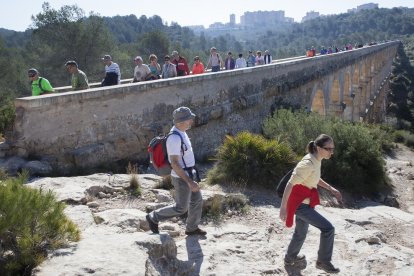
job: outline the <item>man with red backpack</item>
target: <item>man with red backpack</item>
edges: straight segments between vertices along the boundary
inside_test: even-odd
[[[166,147],[168,155],[168,160],[172,167],[171,174],[172,183],[175,189],[175,204],[155,210],[148,214],[146,218],[153,233],[159,233],[158,224],[159,222],[173,217],[180,216],[188,212],[186,223],[186,229],[185,233],[188,235],[206,235],[206,232],[198,227],[201,219],[203,201],[199,186],[196,181],[200,181],[195,166],[195,159],[191,143],[186,131],[190,129],[196,115],[187,107],[180,107],[173,111],[173,119],[174,125],[171,129],[166,141]]]
[[[190,75],[190,72],[188,64],[185,58],[179,55],[177,51],[173,51],[172,54],[172,58],[171,62],[176,65],[177,76],[183,76]]]

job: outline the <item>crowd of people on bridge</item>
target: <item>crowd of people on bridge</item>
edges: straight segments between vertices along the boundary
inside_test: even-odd
[[[258,51],[254,54],[250,49],[246,58],[244,58],[242,53],[239,53],[237,58],[234,58],[232,52],[228,52],[224,60],[215,47],[211,47],[209,56],[205,67],[199,56],[195,56],[192,69],[190,69],[187,59],[179,54],[178,51],[172,51],[172,55],[164,55],[164,64],[161,66],[158,62],[158,57],[154,54],[149,55],[149,64],[144,64],[144,60],[140,55],[134,58],[135,65],[132,82],[138,82],[192,75],[202,74],[208,72],[218,72],[222,70],[231,70],[268,64],[272,63],[272,57],[267,49],[262,56],[262,51]],[[100,86],[108,86],[121,84],[121,73],[120,66],[113,60],[111,55],[104,55],[101,60],[105,65],[105,75]],[[87,76],[83,71],[78,68],[77,62],[73,60],[68,60],[65,65],[68,72],[72,75],[71,81],[72,91],[83,90],[90,88]],[[53,87],[47,79],[40,76],[39,71],[34,68],[28,69],[28,75],[32,88],[32,96],[36,96],[54,92]]]
[[[149,64],[144,64],[144,60],[140,55],[134,58],[135,65],[132,82],[138,82],[192,75],[202,74],[211,70],[211,72],[218,72],[222,70],[231,70],[249,67],[264,65],[272,63],[273,58],[267,49],[262,56],[261,50],[254,53],[250,49],[246,58],[240,52],[237,58],[233,57],[232,52],[228,52],[224,60],[215,47],[211,47],[209,56],[205,66],[199,56],[195,56],[191,71],[187,59],[174,50],[171,55],[164,55],[164,64],[161,66],[158,62],[158,57],[154,54],[149,55]],[[111,55],[104,55],[101,60],[105,65],[105,75],[101,83],[102,86],[108,86],[121,84],[121,71],[119,65],[113,61]],[[67,70],[72,76],[71,83],[73,91],[89,89],[89,84],[88,79],[85,73],[79,69],[76,61],[70,60],[65,65]],[[54,92],[53,87],[47,79],[40,76],[37,69],[31,68],[28,73],[32,88],[32,96],[36,96]],[[321,55],[331,54],[356,48],[362,48],[363,44],[355,44],[347,43],[342,49],[335,46],[327,47],[321,45],[319,53]],[[317,55],[317,51],[313,45],[306,50],[306,57],[313,57]],[[367,45],[373,45],[377,43],[372,42]]]
[[[337,53],[339,52],[351,50],[359,48],[361,48],[365,45],[358,43],[357,42],[354,46],[350,43],[346,44],[343,46],[345,47],[339,48],[336,46],[330,46],[327,48],[324,46],[319,47],[321,48],[319,54],[322,55]],[[306,56],[308,57],[312,57],[316,56],[316,52],[317,52],[314,46],[310,46],[312,47],[306,49]],[[377,44],[374,42],[371,42],[368,44],[369,46]]]

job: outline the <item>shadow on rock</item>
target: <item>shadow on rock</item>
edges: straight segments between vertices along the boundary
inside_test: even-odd
[[[199,275],[200,273],[201,266],[203,262],[204,258],[204,255],[201,247],[199,241],[200,240],[206,239],[206,237],[202,236],[187,236],[186,239],[186,245],[188,258],[188,262],[192,265],[193,269],[192,273],[189,275]]]

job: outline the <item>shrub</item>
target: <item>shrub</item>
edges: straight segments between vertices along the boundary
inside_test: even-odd
[[[241,132],[234,137],[226,136],[224,143],[218,150],[217,159],[218,161],[213,170],[208,173],[208,181],[210,184],[215,183],[227,184],[228,183],[244,183],[248,186],[260,185],[269,187],[274,186],[277,181],[290,166],[291,168],[295,161],[295,156],[287,143],[280,143],[276,140],[268,140],[259,135],[252,134],[247,132]]]
[[[0,100],[0,134],[5,132],[4,131],[11,125],[12,125],[15,117],[15,107],[12,99],[6,99],[4,100]]]
[[[385,163],[382,157],[381,148],[389,143],[388,139],[384,133],[379,127],[367,126],[359,123],[343,122],[337,119],[328,119],[315,114],[308,114],[304,112],[293,112],[286,110],[278,110],[273,117],[267,119],[264,123],[264,134],[268,137],[274,138],[275,137],[290,144],[294,151],[299,155],[304,155],[304,149],[310,140],[315,139],[320,133],[325,133],[333,137],[335,144],[335,153],[331,159],[324,161],[322,168],[322,177],[329,182],[336,186],[339,186],[351,193],[369,195],[375,193],[386,186],[388,179],[385,172]]]
[[[389,126],[385,125],[374,125],[364,124],[363,126],[369,127],[368,128],[368,129],[374,140],[380,143],[381,150],[384,152],[390,152],[395,146],[395,141],[393,138],[395,130]]]
[[[249,204],[249,200],[245,195],[238,193],[232,193],[224,195],[217,194],[205,201],[203,205],[203,215],[211,219],[216,223],[222,221],[224,215],[228,214],[229,211],[244,214],[248,212]]]
[[[363,125],[359,124],[355,125],[348,123],[337,123],[332,125],[332,136],[335,142],[335,153],[332,160],[327,160],[326,165],[322,167],[323,177],[350,192],[356,194],[371,195],[378,192],[387,186],[388,180],[385,170],[385,162],[382,155],[381,148],[381,143],[372,136],[372,132]]]
[[[414,148],[414,134],[410,133],[409,131],[403,130],[398,130],[394,132],[394,141],[399,143],[403,143],[407,146],[411,148]]]
[[[30,271],[36,266],[40,264],[46,256],[48,250],[52,250],[62,246],[69,241],[75,241],[79,240],[80,235],[78,230],[74,223],[69,220],[64,214],[65,203],[57,202],[54,194],[50,191],[37,190],[22,185],[27,181],[27,173],[23,173],[16,178],[9,178],[0,182],[0,275],[30,275]]]
[[[281,141],[284,141],[288,143],[296,154],[301,155],[305,152],[305,149],[310,140],[315,139],[320,133],[329,133],[323,119],[319,116],[315,114],[309,114],[303,111],[293,112],[285,109],[281,109],[276,112],[273,117],[271,117],[265,120],[263,126],[263,132],[265,137],[270,138],[275,138]]]

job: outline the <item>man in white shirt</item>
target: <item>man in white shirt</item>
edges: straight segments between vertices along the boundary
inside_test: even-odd
[[[265,50],[265,53],[264,58],[265,64],[271,64],[272,62],[272,57],[269,52],[269,50]]]
[[[149,68],[146,64],[143,64],[143,60],[141,56],[138,56],[134,59],[136,66],[134,70],[134,77],[132,82],[138,82],[147,80],[147,78],[150,74],[151,72]]]
[[[146,218],[153,233],[159,233],[158,224],[159,222],[173,217],[180,216],[188,212],[186,223],[186,235],[206,235],[206,231],[202,230],[198,227],[201,219],[203,201],[199,185],[195,180],[199,181],[195,166],[195,159],[191,143],[186,131],[190,129],[196,115],[187,107],[180,107],[173,111],[173,118],[174,126],[172,127],[168,138],[166,144],[168,156],[172,168],[171,175],[172,183],[175,189],[175,204],[155,210],[148,214]]]
[[[247,65],[245,58],[243,58],[243,54],[241,52],[239,55],[239,58],[236,59],[235,66],[236,70],[238,68],[245,68]]]
[[[113,85],[120,84],[121,78],[121,74],[120,69],[117,63],[112,62],[112,57],[109,55],[105,55],[102,59],[105,65],[105,77],[103,81],[102,82],[102,86],[108,86]]]

